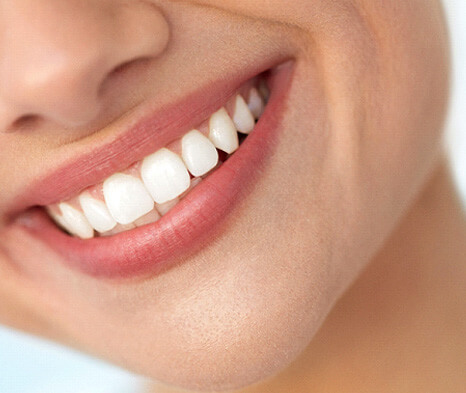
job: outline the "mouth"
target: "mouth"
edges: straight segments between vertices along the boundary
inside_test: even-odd
[[[211,173],[215,171],[237,151],[242,143],[254,129],[265,109],[269,95],[265,73],[248,81],[221,107],[200,124],[187,132],[183,136],[132,164],[124,170],[113,174],[100,183],[87,188],[71,198],[45,207],[48,214],[59,227],[70,235],[85,239],[90,239],[97,236],[112,236],[129,230],[156,222],[173,208]]]
[[[251,189],[277,142],[286,95],[291,81],[292,63],[287,62],[256,75],[234,88],[221,100],[214,98],[209,113],[186,129],[180,128],[166,136],[166,142],[154,150],[136,149],[133,155],[140,156],[123,167],[118,164],[118,157],[112,159],[118,169],[99,179],[99,175],[110,171],[109,166],[93,172],[98,181],[78,190],[69,187],[57,188],[55,197],[44,193],[44,200],[55,198],[59,199],[28,209],[25,219],[19,221],[25,230],[48,245],[69,266],[91,276],[111,278],[125,278],[161,272],[174,264],[183,257],[200,249],[218,234],[229,212]],[[145,120],[134,127],[147,129],[151,125]],[[35,188],[40,189],[52,179],[47,179]]]

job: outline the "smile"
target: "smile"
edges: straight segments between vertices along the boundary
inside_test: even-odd
[[[26,210],[27,219],[20,224],[29,234],[37,238],[60,256],[65,264],[93,277],[118,278],[157,274],[198,251],[226,229],[225,225],[230,212],[252,191],[279,139],[282,117],[286,108],[286,98],[292,80],[293,62],[283,62],[279,65],[253,74],[235,87],[235,79],[218,83],[215,92],[206,96],[203,90],[134,124],[122,137],[65,165],[32,186],[26,196],[34,195],[35,206]],[[181,123],[173,122],[170,118],[174,113]],[[19,200],[18,205],[31,203],[27,200]],[[91,164],[92,169],[82,169]]]
[[[83,239],[89,239],[95,236],[109,236],[156,222],[174,207],[195,187],[208,175],[219,168],[239,147],[247,135],[251,133],[264,111],[269,94],[265,79],[258,76],[244,84],[228,102],[195,128],[187,132],[180,138],[133,164],[125,170],[112,175],[99,184],[90,187],[68,200],[45,207],[58,226],[70,234]]]

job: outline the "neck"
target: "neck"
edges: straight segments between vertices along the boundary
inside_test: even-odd
[[[347,291],[334,308],[320,331],[302,355],[287,370],[267,381],[245,389],[241,393],[269,393],[291,391],[296,393],[329,391],[350,393],[363,391],[392,392],[418,391],[431,392],[445,391],[452,392],[463,391],[466,381],[464,375],[464,354],[466,350],[466,301],[464,289],[466,278],[466,222],[460,201],[446,165],[442,164],[435,171],[419,197],[385,246],[351,288]]]

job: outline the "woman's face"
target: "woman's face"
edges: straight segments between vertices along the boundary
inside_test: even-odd
[[[305,348],[340,294],[372,257],[394,228],[436,160],[447,92],[447,47],[441,7],[436,0],[302,0],[234,1],[0,0],[0,321],[76,347],[140,373],[173,384],[196,389],[234,389],[258,381],[286,367]],[[192,177],[203,179],[169,211],[166,202],[186,189]],[[237,149],[231,125],[251,132]],[[56,214],[74,235],[66,234],[48,217]],[[92,216],[108,236],[89,233]],[[263,115],[260,107],[265,83],[270,91]],[[205,176],[199,174],[215,165],[217,155],[225,162]],[[196,127],[203,135],[191,133],[191,141],[183,136]],[[259,120],[254,126],[248,104]],[[185,167],[191,158],[193,163],[188,177]],[[185,163],[166,150],[182,154]]]

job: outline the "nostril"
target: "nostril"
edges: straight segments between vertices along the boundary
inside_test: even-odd
[[[16,120],[8,127],[7,132],[11,132],[33,128],[40,120],[40,116],[33,114],[28,114],[22,116]]]
[[[111,78],[115,76],[118,76],[134,68],[135,69],[139,67],[137,66],[142,66],[149,61],[150,61],[150,57],[139,57],[141,58],[134,59],[124,62],[120,64],[115,67],[108,73],[107,78]]]
[[[102,96],[107,90],[112,82],[115,82],[124,78],[130,77],[135,76],[133,77],[144,75],[144,71],[147,70],[147,63],[149,63],[151,59],[148,57],[141,57],[136,59],[135,59],[124,62],[116,66],[110,71],[107,74],[104,79],[101,83],[98,90],[98,96]]]
[[[112,70],[109,73],[109,77],[114,76],[115,76],[122,73],[130,67],[134,62],[134,60],[132,61],[128,61],[121,64],[117,66]]]

